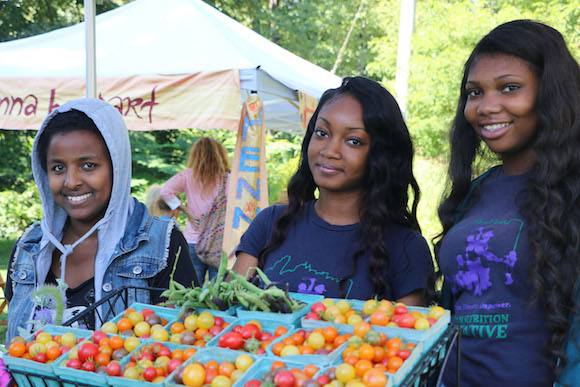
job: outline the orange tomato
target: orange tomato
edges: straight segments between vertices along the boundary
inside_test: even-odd
[[[345,335],[338,335],[333,341],[333,345],[336,347],[340,346],[342,344],[348,340]]]
[[[275,329],[274,334],[277,337],[279,337],[287,333],[288,331],[288,329],[287,328],[283,326],[280,326]]]
[[[383,310],[377,310],[371,314],[370,319],[370,323],[374,325],[385,326],[386,326],[390,319]]]
[[[278,368],[285,368],[286,366],[284,362],[277,360],[273,362],[271,366],[271,371],[273,371]]]
[[[364,375],[368,370],[373,368],[373,364],[370,360],[366,359],[360,359],[354,366],[356,375],[362,378]]]
[[[393,356],[395,357],[390,358],[387,365],[388,371],[388,372],[392,373],[396,372],[402,365],[404,361],[403,360],[403,359],[397,356]],[[395,371],[394,372],[390,372],[393,371]]]
[[[21,342],[13,342],[9,347],[9,355],[15,357],[21,357],[26,353],[27,349],[27,345]]]
[[[364,336],[367,332],[371,330],[371,326],[368,322],[362,321],[361,321],[354,326],[353,331],[354,335],[364,338]]]
[[[110,345],[105,345],[103,346],[99,346],[99,352],[102,353],[106,354],[112,357],[113,349]]]
[[[206,341],[202,339],[199,339],[195,341],[193,345],[197,347],[205,347],[206,343]]]
[[[373,362],[378,363],[382,361],[385,357],[386,356],[386,352],[383,347],[379,346],[375,346],[374,349],[374,351]]]
[[[331,326],[327,327],[325,327],[322,332],[323,335],[327,343],[333,343],[334,339],[338,336],[338,332],[336,328]]]
[[[379,332],[381,339],[381,343],[380,345],[384,347],[386,344],[388,340],[388,337],[383,332]]]
[[[298,333],[295,333],[291,335],[291,336],[295,342],[295,345],[301,345],[304,343],[305,339],[305,338],[302,334]]]
[[[195,335],[196,339],[201,340],[199,339],[205,340],[208,335],[210,335],[208,329],[204,328],[199,328],[195,331]]]
[[[278,342],[273,345],[272,350],[275,356],[280,356],[281,353],[283,349],[283,348],[287,345],[282,342]]]
[[[217,361],[213,360],[209,360],[205,365],[206,370],[209,369],[213,369],[218,370],[220,365]]]
[[[111,360],[111,358],[109,354],[101,352],[100,352],[94,357],[95,362],[101,366],[106,366]]]
[[[309,364],[305,366],[303,371],[305,375],[309,378],[311,378],[318,372],[319,368],[316,366],[312,364]]]
[[[391,348],[390,348],[385,352],[385,356],[388,360],[389,359],[393,357],[397,356],[399,349],[395,347]]]
[[[357,356],[353,354],[348,354],[343,360],[344,363],[347,363],[353,366],[355,366],[358,361],[360,360]]]
[[[236,369],[235,365],[232,362],[226,361],[219,365],[219,369],[218,370],[220,375],[223,375],[229,378],[235,370]]]
[[[282,339],[282,343],[286,345],[295,345],[297,344],[293,337],[291,336],[289,337],[284,337],[286,338]]]
[[[112,336],[111,339],[111,347],[113,350],[121,348],[124,346],[124,339],[120,336]]]
[[[61,354],[61,352],[58,346],[56,345],[48,348],[47,347],[46,354],[48,359],[50,360],[54,360],[58,358]]]
[[[183,360],[184,358],[184,351],[181,349],[176,349],[172,351],[171,359],[178,359]]]
[[[358,349],[359,357],[361,359],[373,360],[375,352],[373,346],[368,344],[364,344]]]
[[[273,342],[269,340],[265,340],[267,341],[263,341],[260,345],[260,348],[264,350],[266,350],[266,348]]]
[[[392,348],[396,348],[399,349],[403,347],[403,343],[401,339],[395,337],[388,340],[386,345],[388,349]]]
[[[137,311],[133,308],[129,308],[125,310],[123,314],[123,317],[127,317],[132,313]]]
[[[175,322],[171,325],[170,330],[170,332],[173,333],[180,333],[184,331],[185,329],[184,324],[180,322]]]
[[[368,387],[384,387],[386,384],[388,379],[386,374],[377,369],[373,368],[365,373],[363,377],[363,383]]]
[[[207,366],[206,365],[205,372],[205,377],[204,384],[211,384],[211,383],[215,377],[219,375],[219,373],[218,369],[212,368],[207,368]]]
[[[346,347],[342,353],[342,358],[345,359],[349,354],[353,354],[353,353],[356,349],[352,347]]]
[[[127,330],[131,330],[133,327],[133,325],[130,319],[126,317],[122,317],[117,323],[117,328],[119,332],[122,332]]]
[[[185,361],[187,360],[197,352],[197,349],[193,347],[188,347],[190,348],[185,349],[183,353],[183,360]]]
[[[314,354],[315,351],[313,347],[309,345],[300,345],[299,348],[300,354]]]

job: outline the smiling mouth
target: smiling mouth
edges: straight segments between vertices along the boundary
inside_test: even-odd
[[[67,199],[71,202],[80,202],[92,196],[92,193],[87,193],[87,194],[75,196],[67,196]]]
[[[503,128],[511,124],[511,122],[504,122],[506,123],[502,123],[490,125],[482,125],[482,128],[488,131],[493,132],[494,132]]]

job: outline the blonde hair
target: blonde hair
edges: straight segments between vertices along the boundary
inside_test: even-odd
[[[156,203],[161,198],[160,193],[162,186],[158,184],[152,184],[149,188],[146,194],[145,203],[151,215],[156,216],[160,216],[160,212],[159,207]]]
[[[212,138],[204,137],[194,143],[190,151],[188,162],[188,168],[191,168],[198,188],[201,187],[202,196],[207,196],[214,188],[218,183],[219,179],[225,174],[230,172],[230,168],[229,161],[226,150],[221,143]]]

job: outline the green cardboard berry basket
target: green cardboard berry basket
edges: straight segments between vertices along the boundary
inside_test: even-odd
[[[211,360],[215,360],[220,363],[227,361],[234,363],[237,357],[241,355],[247,355],[251,357],[254,363],[245,372],[240,379],[233,383],[231,387],[243,386],[240,382],[241,378],[252,370],[258,362],[259,357],[255,355],[246,353],[244,352],[221,348],[203,348],[196,353],[179,367],[183,368],[190,364],[197,362],[204,364]],[[177,371],[176,369],[166,380],[165,386],[170,387],[182,387],[183,385],[176,383],[174,376]]]
[[[55,374],[53,365],[59,359],[56,359],[54,363],[50,364],[39,363],[32,360],[28,360],[7,355],[3,358],[9,372],[18,386],[31,387],[57,387],[61,386],[57,375]],[[54,336],[66,333],[73,333],[78,338],[85,338],[90,337],[92,331],[78,329],[51,325],[47,325],[41,329],[49,333]],[[26,338],[27,343],[35,339],[33,334]]]
[[[320,295],[315,295],[290,292],[289,296],[293,299],[304,302],[305,304],[302,308],[292,313],[277,313],[257,311],[250,311],[240,306],[240,307],[236,309],[237,316],[242,319],[252,320],[253,319],[260,319],[260,318],[279,321],[283,323],[290,324],[295,327],[299,326],[301,318],[308,313],[312,304],[321,301],[325,298]]]

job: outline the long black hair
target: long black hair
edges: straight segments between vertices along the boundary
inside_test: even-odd
[[[442,237],[450,230],[469,189],[473,173],[473,168],[480,146],[480,140],[463,115],[467,99],[466,81],[471,68],[481,56],[503,54],[519,58],[524,61],[540,80],[535,107],[538,117],[534,147],[535,157],[527,187],[527,203],[520,209],[529,224],[529,240],[532,257],[531,270],[531,280],[534,286],[533,302],[542,304],[551,336],[546,348],[548,356],[562,356],[562,348],[569,326],[569,318],[575,307],[573,296],[574,286],[580,275],[580,172],[580,68],[568,49],[562,35],[556,30],[546,25],[528,20],[515,20],[496,27],[477,44],[465,65],[458,106],[451,131],[451,159],[448,173],[452,184],[450,192],[439,207],[439,216],[443,226]]]
[[[259,266],[263,267],[266,256],[281,245],[289,227],[301,212],[307,202],[314,200],[317,187],[309,167],[307,151],[313,134],[318,116],[323,107],[340,96],[349,95],[353,97],[362,105],[364,126],[371,139],[367,165],[363,183],[363,195],[365,199],[360,208],[360,227],[363,247],[353,255],[355,260],[365,252],[370,252],[370,273],[374,294],[380,296],[386,293],[389,286],[384,277],[385,269],[388,265],[388,253],[384,238],[389,221],[420,231],[416,215],[420,192],[412,171],[413,147],[409,133],[396,100],[388,91],[376,82],[363,77],[346,77],[339,88],[327,90],[323,95],[308,125],[301,149],[301,161],[298,169],[291,179],[287,188],[289,204],[277,221],[270,241],[259,254]],[[410,187],[413,192],[413,200],[410,210],[408,206]]]

